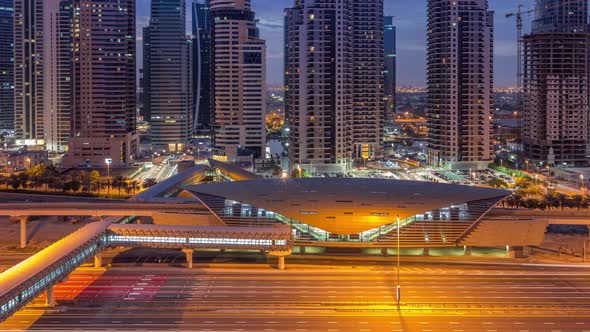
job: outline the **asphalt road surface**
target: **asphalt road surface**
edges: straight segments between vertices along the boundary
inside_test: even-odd
[[[216,264],[204,269],[205,264],[197,264],[195,269],[163,266],[119,267],[98,270],[80,269],[55,289],[58,306],[50,313],[32,308],[18,313],[0,326],[0,330],[22,329],[41,330],[172,330],[195,331],[415,331],[425,332],[434,331],[531,331],[590,331],[590,270],[552,267],[532,267],[429,264],[409,263],[401,269],[402,305],[400,312],[395,307],[396,273],[389,267],[327,265],[303,267],[290,265],[287,259],[287,271],[236,264]]]

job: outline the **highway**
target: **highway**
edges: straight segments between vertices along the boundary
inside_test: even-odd
[[[402,308],[399,313],[395,307],[396,272],[388,265],[324,265],[301,264],[302,260],[287,261],[287,271],[274,270],[265,265],[199,262],[198,255],[194,269],[151,264],[135,267],[118,265],[107,269],[80,269],[55,289],[58,305],[54,313],[44,313],[33,308],[20,312],[0,326],[0,330],[20,329],[45,330],[74,329],[117,330],[268,331],[457,331],[553,331],[590,331],[590,269],[550,267],[405,263],[401,271]]]

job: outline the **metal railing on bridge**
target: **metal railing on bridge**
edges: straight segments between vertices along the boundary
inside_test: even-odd
[[[287,226],[254,228],[232,227],[141,225],[133,224],[129,225],[115,224],[108,222],[96,222],[87,225],[66,237],[0,274],[0,323],[44,292],[63,280],[73,271],[93,256],[110,246],[174,248],[183,249],[196,249],[201,248],[220,249],[263,250],[275,255],[287,255],[291,253],[293,242],[291,227]]]

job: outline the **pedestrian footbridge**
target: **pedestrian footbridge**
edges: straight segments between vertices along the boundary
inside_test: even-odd
[[[127,225],[97,222],[89,224],[20,263],[0,274],[0,322],[6,319],[42,293],[47,291],[47,306],[53,305],[53,286],[65,280],[70,273],[85,262],[94,257],[95,266],[102,266],[101,252],[107,247],[149,247],[182,249],[186,254],[188,267],[192,267],[193,249],[230,249],[261,250],[278,257],[278,269],[284,269],[284,256],[291,254],[293,239],[291,227],[284,225],[257,228],[201,226],[194,227],[190,226],[142,225],[133,224]]]

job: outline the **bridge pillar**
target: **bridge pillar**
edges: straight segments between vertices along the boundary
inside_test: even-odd
[[[381,253],[383,256],[387,256],[388,254],[388,249],[387,247],[383,247],[382,249],[381,247]]]
[[[46,306],[49,307],[53,307],[55,306],[54,287],[55,286],[51,286],[47,289],[46,294]]]
[[[182,253],[183,251],[186,255],[187,264],[187,268],[191,269],[192,267],[193,269],[193,249],[182,249]]]
[[[423,247],[423,256],[428,257],[429,255],[429,248],[425,247],[424,249]]]
[[[472,256],[472,247],[470,246],[464,246],[464,256]]]
[[[523,246],[506,246],[506,257],[511,258],[523,258],[525,257],[524,248]]]
[[[28,216],[20,216],[20,248],[25,248],[27,245],[27,224]]]
[[[102,261],[102,253],[96,253],[94,257],[94,267],[97,268],[101,268],[103,266]]]
[[[284,270],[285,268],[285,256],[278,256],[278,262],[277,266],[278,270]]]

